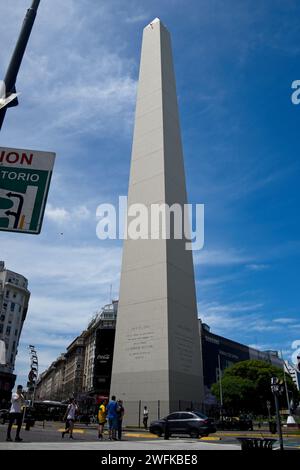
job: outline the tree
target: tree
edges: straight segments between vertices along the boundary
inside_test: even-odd
[[[264,361],[256,360],[247,360],[235,364],[225,370],[222,379],[223,405],[227,413],[234,414],[242,413],[267,414],[267,401],[270,401],[273,407],[274,401],[271,389],[271,377],[276,377],[283,382],[284,377],[283,370]],[[290,376],[286,374],[286,378],[288,390],[292,393],[295,402],[300,399],[299,393]],[[218,382],[212,386],[212,392],[220,402],[220,383]],[[280,398],[280,404],[283,408],[287,408],[286,396],[285,391]]]

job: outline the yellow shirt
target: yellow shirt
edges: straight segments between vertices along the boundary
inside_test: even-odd
[[[100,405],[98,413],[98,419],[99,423],[104,423],[106,420],[106,408],[104,404],[103,404],[101,405]]]

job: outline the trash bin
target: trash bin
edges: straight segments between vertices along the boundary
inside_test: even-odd
[[[277,430],[277,427],[276,422],[270,421],[269,424],[269,430],[271,434],[276,434]]]
[[[274,443],[278,440],[275,439],[267,438],[237,438],[237,439],[241,444],[241,450],[244,451],[271,451],[273,448]]]

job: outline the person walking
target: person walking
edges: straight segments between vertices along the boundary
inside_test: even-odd
[[[116,433],[117,433],[118,425],[118,418],[117,413],[118,405],[116,401],[116,397],[113,395],[106,408],[109,427],[109,440],[117,440]]]
[[[99,423],[98,430],[98,438],[102,440],[103,440],[104,424],[105,426],[106,420],[106,406],[107,402],[106,400],[102,400],[99,407],[98,414],[98,425]]]
[[[19,384],[16,392],[12,394],[11,402],[11,406],[9,414],[9,422],[7,430],[7,434],[6,441],[10,442],[12,441],[11,434],[11,429],[15,420],[17,424],[17,428],[15,440],[17,442],[21,442],[24,440],[20,438],[20,432],[22,424],[23,415],[22,414],[22,405],[24,405],[25,401],[24,397],[22,393],[24,388]]]
[[[74,439],[73,436],[73,432],[75,420],[75,416],[78,411],[78,407],[74,398],[70,398],[70,402],[68,406],[65,414],[64,419],[66,422],[65,429],[66,430],[62,432],[62,438],[64,438],[65,434],[68,433],[70,439]]]
[[[143,424],[145,429],[148,429],[148,425],[149,411],[147,407],[148,406],[144,406],[143,415]]]
[[[118,400],[117,403],[117,409],[118,427],[117,431],[118,433],[118,440],[122,440],[122,424],[125,411],[122,400]]]

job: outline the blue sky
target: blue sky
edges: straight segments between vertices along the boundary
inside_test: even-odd
[[[55,151],[57,156],[42,233],[38,236],[1,233],[0,238],[0,258],[5,260],[7,267],[28,277],[32,294],[28,316],[23,329],[16,370],[21,381],[29,369],[28,344],[35,344],[39,352],[41,370],[51,362],[87,324],[94,312],[108,302],[111,283],[114,297],[118,296],[121,250],[121,242],[99,241],[96,237],[96,206],[104,202],[114,202],[127,192],[134,113],[142,30],[155,17],[159,16],[171,33],[185,158],[187,184],[190,202],[205,204],[205,249],[194,255],[199,315],[217,333],[263,349],[280,349],[290,360],[300,339],[299,294],[300,229],[299,216],[299,153],[300,107],[291,103],[291,83],[300,77],[300,4],[295,0],[236,1],[206,0],[190,1],[176,0],[144,1],[42,0],[38,15],[18,80],[19,107],[8,111],[1,135],[1,145]],[[0,77],[4,75],[29,0],[0,3],[0,16],[10,26],[0,30]]]

